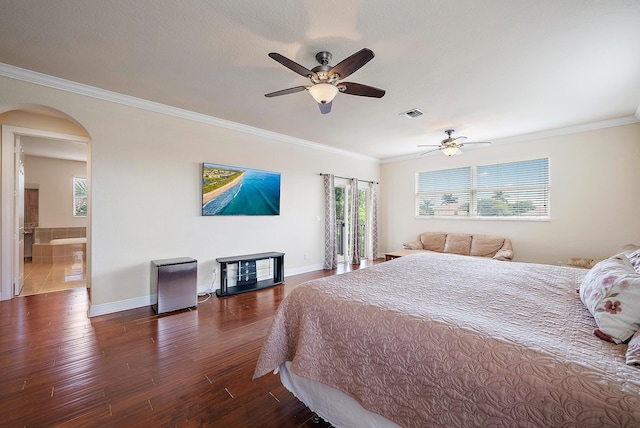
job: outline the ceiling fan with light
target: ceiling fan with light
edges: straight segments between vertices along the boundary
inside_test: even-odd
[[[320,64],[310,70],[278,53],[268,53],[271,58],[295,72],[310,79],[312,85],[294,87],[266,94],[265,97],[274,97],[308,90],[312,97],[318,102],[321,113],[326,114],[331,111],[332,101],[339,92],[352,95],[380,98],[385,95],[385,90],[357,83],[345,82],[339,82],[359,69],[373,58],[375,54],[369,49],[365,48],[348,57],[333,67],[329,65],[333,55],[326,51],[318,52],[315,57]]]
[[[491,144],[491,142],[471,142],[461,143],[468,138],[463,136],[454,138],[451,136],[455,131],[452,129],[450,129],[445,131],[447,138],[441,141],[439,145],[432,144],[426,145],[418,145],[418,147],[438,147],[420,154],[421,156],[426,154],[440,150],[444,155],[449,156],[457,155],[463,152],[459,149],[465,145],[476,144]]]

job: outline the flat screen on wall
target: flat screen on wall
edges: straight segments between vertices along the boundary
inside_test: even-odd
[[[243,215],[262,216],[280,214],[280,173],[207,163],[202,163],[202,216],[226,216]]]

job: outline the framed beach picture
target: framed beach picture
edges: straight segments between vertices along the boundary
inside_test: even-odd
[[[260,215],[280,215],[280,173],[208,163],[202,163],[202,216]]]

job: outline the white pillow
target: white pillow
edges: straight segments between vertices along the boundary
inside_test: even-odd
[[[628,258],[623,254],[619,254],[596,264],[585,277],[580,287],[580,296],[582,301],[594,317],[600,331],[611,338],[614,343],[621,343],[629,339],[640,327],[640,275],[634,269]],[[596,330],[597,337],[604,338]]]
[[[640,364],[640,331],[635,333],[629,342],[626,354],[626,363],[629,365],[636,365]]]
[[[634,268],[636,272],[640,272],[640,249],[638,249],[630,254],[628,257],[630,262]]]

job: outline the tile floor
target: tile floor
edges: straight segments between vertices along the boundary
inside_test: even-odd
[[[87,283],[86,274],[86,264],[82,261],[71,263],[64,263],[48,264],[25,262],[24,267],[24,286],[20,295],[22,296],[64,290],[79,287],[86,287]]]

